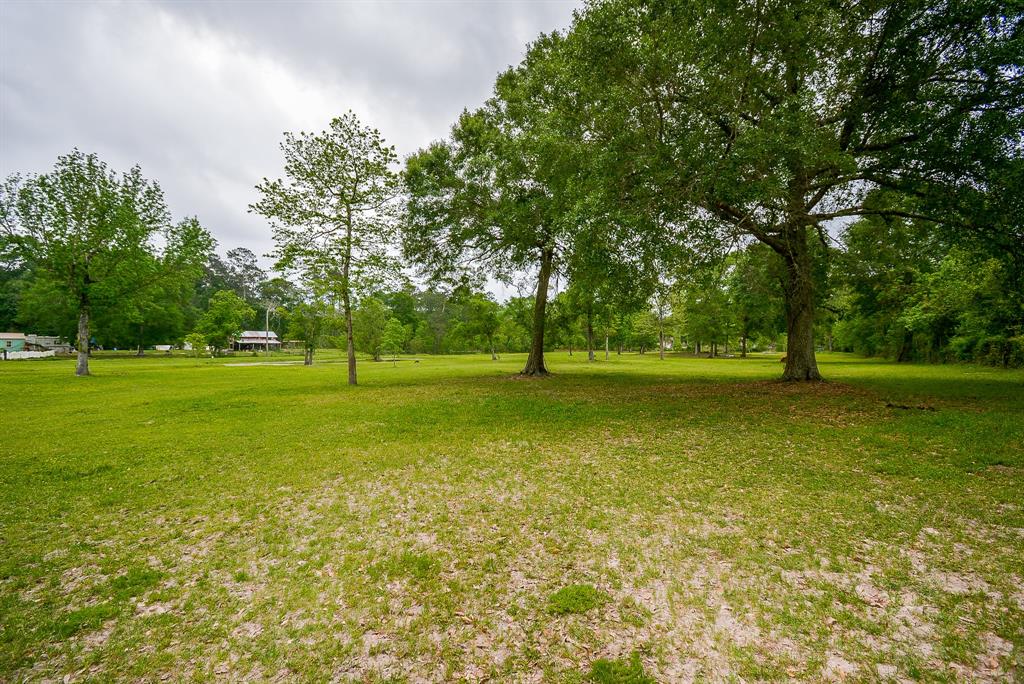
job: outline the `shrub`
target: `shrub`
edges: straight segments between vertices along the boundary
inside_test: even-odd
[[[1016,367],[1024,364],[1024,340],[1021,336],[1010,338],[999,336],[991,336],[979,340],[975,348],[975,360],[986,365],[1008,367],[1012,366]]]

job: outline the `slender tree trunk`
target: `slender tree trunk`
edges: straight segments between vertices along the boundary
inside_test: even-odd
[[[494,342],[492,337],[488,338],[490,348],[491,358],[492,361],[497,361],[498,359],[496,354]]]
[[[353,322],[350,295],[350,276],[352,241],[352,213],[350,205],[346,210],[346,249],[343,267],[343,305],[346,324],[348,383],[351,387],[357,384],[356,361],[353,332]]]
[[[137,356],[142,357],[144,354],[144,328],[143,324],[139,324],[139,342],[137,352]]]
[[[814,318],[814,295],[811,277],[811,262],[807,244],[806,229],[794,229],[795,236],[788,241],[788,254],[782,255],[786,263],[786,280],[785,296],[787,327],[787,339],[786,362],[783,379],[787,381],[816,381],[822,379],[816,363],[813,332]]]
[[[741,335],[741,358],[747,358],[747,339],[746,335]]]
[[[313,365],[313,358],[314,350],[310,347],[306,347],[304,351],[304,365],[309,366]]]
[[[534,309],[532,338],[530,350],[526,365],[521,374],[527,376],[545,376],[549,375],[544,362],[544,336],[546,305],[548,288],[553,262],[553,248],[545,247],[542,251]]]
[[[609,337],[606,333],[605,338],[604,350],[605,352],[605,360],[607,361],[609,358]]]
[[[348,385],[357,385],[356,361],[353,332],[353,320],[349,297],[347,291],[344,296],[344,312],[346,325]]]
[[[593,362],[596,360],[593,341],[594,337],[592,314],[588,309],[587,318],[587,341],[588,361]]]
[[[568,354],[571,358],[573,355],[573,351],[571,335],[570,336],[568,340]]]
[[[701,354],[701,343],[699,340],[696,342],[695,349],[695,355],[698,356]]]
[[[659,312],[659,356],[660,360],[664,360],[665,356],[664,331],[663,330],[662,319]]]
[[[90,312],[88,300],[84,295],[80,301],[78,329],[76,376],[86,376],[90,375],[89,364]]]

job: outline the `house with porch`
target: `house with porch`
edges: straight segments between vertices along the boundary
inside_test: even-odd
[[[242,332],[234,341],[232,348],[238,351],[258,351],[267,349],[274,350],[278,350],[282,347],[277,335],[274,331],[256,331],[248,330]]]

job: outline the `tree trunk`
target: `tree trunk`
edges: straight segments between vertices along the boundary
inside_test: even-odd
[[[697,340],[695,347],[695,355],[698,356],[701,354],[701,342]]]
[[[349,205],[346,209],[346,249],[343,267],[343,305],[346,324],[348,383],[351,387],[357,385],[356,361],[353,332],[353,324],[350,295],[350,276],[352,241],[352,212]]]
[[[747,358],[747,344],[746,346],[747,338],[744,334],[741,338],[741,358]]]
[[[605,352],[605,360],[607,361],[609,358],[609,337],[606,333],[605,338],[605,346],[604,344]]]
[[[489,337],[488,339],[490,348],[491,358],[492,361],[497,361],[498,359],[495,349],[493,338]]]
[[[305,350],[304,357],[304,365],[309,366],[313,365],[313,360],[314,350],[308,346]]]
[[[356,361],[353,332],[353,320],[348,293],[346,292],[344,296],[344,312],[346,323],[347,355],[348,381],[348,385],[357,385]]]
[[[89,366],[89,343],[90,333],[89,329],[90,315],[88,301],[83,298],[79,310],[77,363],[75,372],[76,376],[86,376],[90,375]]]
[[[595,355],[593,341],[594,335],[592,318],[592,314],[588,311],[587,320],[587,338],[588,360],[590,362],[595,362]]]
[[[817,381],[822,379],[816,364],[813,330],[814,320],[814,296],[811,278],[811,265],[807,245],[806,230],[797,230],[795,238],[788,241],[788,254],[782,255],[786,262],[787,278],[785,293],[787,328],[787,339],[786,362],[783,379],[787,381]]]
[[[659,356],[660,360],[664,360],[665,356],[665,352],[664,335],[661,319],[659,315]]]
[[[549,247],[544,247],[542,252],[534,310],[532,338],[530,350],[526,365],[521,374],[525,376],[545,376],[549,375],[544,362],[544,338],[545,318],[547,294],[553,259],[553,250]]]

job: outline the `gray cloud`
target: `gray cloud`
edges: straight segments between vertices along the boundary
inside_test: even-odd
[[[140,164],[145,174],[161,183],[175,217],[196,214],[226,248],[244,245],[261,254],[271,249],[270,232],[262,219],[246,214],[259,178],[280,175],[279,142],[284,130],[322,130],[331,117],[350,109],[379,129],[403,156],[444,135],[463,108],[476,106],[489,95],[496,73],[521,59],[526,43],[542,33],[568,26],[575,0],[504,2],[179,2],[85,3],[0,1],[0,174],[46,171],[57,156],[75,147],[96,152],[116,169]]]

